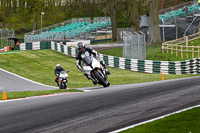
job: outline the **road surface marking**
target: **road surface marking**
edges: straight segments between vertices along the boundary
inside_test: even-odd
[[[166,117],[170,116],[174,114],[180,113],[194,108],[200,107],[200,105],[195,105],[197,106],[194,106],[184,109],[178,111],[168,114],[162,116],[149,120],[136,124],[130,126],[120,129],[110,132],[111,133],[116,133],[121,132],[125,130],[127,130],[131,128],[133,128],[137,126],[142,125],[147,123],[152,122],[156,120],[162,119]]]
[[[5,100],[0,100],[0,103],[10,102],[24,100],[32,99],[41,98],[48,97],[57,96],[70,94],[75,93],[81,93],[79,92],[66,92],[62,93],[59,93],[51,94],[36,96],[34,96],[22,98],[11,99]]]
[[[26,78],[13,73],[5,70],[1,68],[0,67],[0,71],[2,71],[15,76],[22,79],[33,83],[36,84],[46,87],[57,88],[57,87],[45,85],[41,83],[31,80]]]

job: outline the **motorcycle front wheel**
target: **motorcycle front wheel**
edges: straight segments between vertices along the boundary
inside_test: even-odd
[[[61,83],[59,85],[59,89],[63,89],[63,87]]]
[[[63,89],[66,89],[67,87],[67,85],[65,81],[63,84]]]
[[[99,73],[98,71],[94,71],[94,75],[95,77],[99,82],[100,85],[101,83],[104,87],[108,87],[109,86],[103,78]]]

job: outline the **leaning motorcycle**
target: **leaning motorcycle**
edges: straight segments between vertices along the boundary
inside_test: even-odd
[[[100,59],[99,57],[95,58],[93,56],[89,56],[88,54],[88,56],[84,54],[80,55],[82,56],[83,62],[83,71],[85,72],[89,79],[93,80],[93,82],[103,85],[105,87],[107,87],[111,84],[108,81],[108,77],[106,71],[106,70],[100,63]]]
[[[69,79],[68,76],[68,72],[70,71],[64,72],[66,71],[61,71],[59,77],[58,81],[59,79],[58,83],[59,81],[59,89],[66,89],[67,88],[67,84]]]

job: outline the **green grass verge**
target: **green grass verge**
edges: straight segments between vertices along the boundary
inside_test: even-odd
[[[115,48],[104,50],[103,50],[97,51],[102,54],[115,56],[120,57],[122,57],[123,49],[122,47],[118,47],[120,48]]]
[[[200,39],[196,39],[191,41],[189,39],[188,44],[190,46],[199,46],[200,42]],[[186,46],[186,42],[185,41],[181,44],[179,45],[183,45]],[[176,44],[177,42],[173,43],[169,43],[172,44]]]
[[[169,50],[169,53],[166,53],[166,51],[163,55],[161,49],[161,45],[157,45],[159,46],[155,46],[147,47],[146,50],[146,59],[149,60],[164,61],[180,61],[189,60],[186,57],[186,53],[184,54],[184,58],[181,58],[181,54],[179,51],[179,55],[180,56],[176,57],[176,53],[174,52],[172,56]],[[98,51],[103,54],[116,56],[118,57],[122,57],[123,49],[124,48],[115,48],[106,50]],[[192,59],[192,55],[191,52],[189,55],[189,59]],[[195,58],[199,57],[198,56],[196,52],[195,54]]]
[[[84,92],[81,90],[72,89],[68,89],[66,90],[56,90],[40,91],[32,91],[16,92],[8,92],[6,93],[7,97],[7,99],[11,99],[22,98],[28,97],[35,96],[45,95],[58,93],[71,92]],[[2,99],[3,93],[4,92],[0,92],[0,100]]]
[[[102,42],[91,44],[92,45],[102,44],[113,43],[117,43],[117,41],[111,41],[113,40],[109,41]]]
[[[184,112],[167,117],[163,119],[157,120],[153,122],[138,126],[134,128],[121,132],[122,133],[191,133],[199,133],[200,131],[200,108],[198,107]]]
[[[10,54],[0,55],[0,68],[2,68],[9,71],[32,80],[48,85],[56,86],[56,83],[54,81],[55,78],[54,71],[56,64],[61,64],[61,65],[65,70],[69,70],[69,80],[68,87],[71,88],[89,87],[94,86],[91,81],[84,78],[83,73],[82,73],[77,69],[76,64],[76,59],[55,51],[49,50],[42,50],[38,51],[28,51],[21,53]],[[155,81],[159,81],[161,78],[160,74],[151,74],[136,72],[125,70],[116,69],[112,68],[108,68],[111,72],[112,73],[109,77],[109,82],[110,80],[111,85],[128,84],[133,83],[138,83]],[[173,79],[177,78],[190,77],[195,76],[193,75],[164,75],[165,79]]]
[[[25,39],[24,38],[24,34],[18,34],[14,37],[17,38]]]

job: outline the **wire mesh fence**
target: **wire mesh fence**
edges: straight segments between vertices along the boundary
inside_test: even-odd
[[[0,43],[1,43],[0,48],[4,48],[3,47],[8,45],[8,38],[14,38],[15,36],[15,31],[13,29],[9,29],[5,28],[7,29],[0,29],[1,40]]]
[[[88,18],[74,18],[72,19],[72,23],[79,23],[86,22],[91,23],[91,18],[87,17]]]
[[[126,28],[118,28],[117,31],[117,39],[118,43],[123,43],[124,33],[125,32],[133,32],[132,28],[128,27]]]
[[[146,58],[146,50],[145,35],[140,33],[135,32],[123,31],[123,57],[128,58],[138,59],[145,60]]]
[[[111,21],[110,18],[111,17],[95,17],[93,20],[93,22],[106,22]]]

